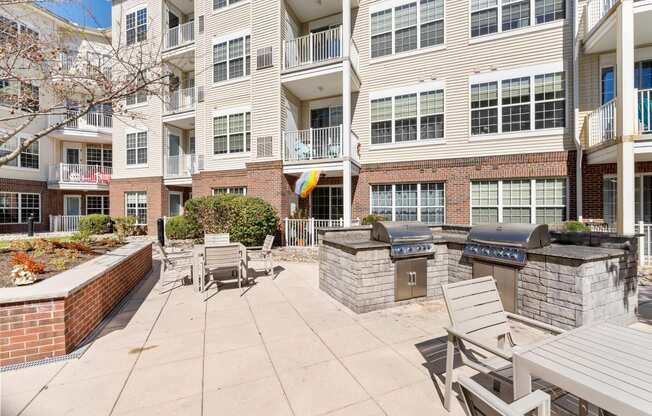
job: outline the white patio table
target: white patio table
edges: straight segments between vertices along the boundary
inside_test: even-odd
[[[525,396],[532,390],[532,377],[540,378],[580,398],[580,416],[587,413],[586,401],[618,416],[652,416],[652,334],[607,323],[601,323],[581,327],[524,347],[514,353],[513,359],[514,373],[514,393],[515,399]]]

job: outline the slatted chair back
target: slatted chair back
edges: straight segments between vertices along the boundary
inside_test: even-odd
[[[523,416],[536,414],[540,416],[550,416],[551,412],[551,399],[549,395],[539,390],[533,392],[517,401],[507,404],[488,390],[472,379],[465,376],[461,376],[458,381],[462,395],[462,400],[466,414],[469,416]]]
[[[238,244],[224,244],[226,245],[208,246],[204,246],[204,259],[205,267],[210,270],[232,268],[236,268],[240,266],[242,260],[240,248]]]
[[[504,310],[495,281],[492,276],[488,276],[463,281],[442,286],[444,297],[452,325],[459,331],[492,347],[503,348],[506,337],[511,344],[511,333],[507,315]]]
[[[267,235],[265,239],[261,250],[263,253],[267,253],[271,252],[274,240],[274,236],[272,235]]]
[[[220,233],[216,234],[205,234],[204,239],[204,246],[215,246],[222,245],[230,243],[230,238],[228,233]]]

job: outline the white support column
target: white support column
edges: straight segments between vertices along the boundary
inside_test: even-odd
[[[351,0],[342,0],[343,14],[342,40],[343,62],[342,78],[343,134],[342,142],[343,150],[343,214],[344,226],[348,228],[351,224],[352,212],[352,173],[351,150],[351,120],[352,116],[351,105],[351,69],[350,54],[351,32]]]
[[[616,121],[617,133],[617,173],[618,177],[617,186],[617,232],[624,234],[634,234],[635,208],[634,198],[635,186],[635,172],[634,141],[636,132],[634,115],[636,110],[634,95],[634,33],[633,0],[622,0],[617,12],[617,71],[617,84],[616,88],[617,94],[617,117]]]

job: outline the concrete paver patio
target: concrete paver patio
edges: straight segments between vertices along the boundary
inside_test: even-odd
[[[425,302],[357,316],[318,290],[317,264],[286,263],[276,278],[262,277],[242,295],[238,289],[213,290],[198,295],[190,286],[176,286],[159,280],[157,268],[144,284],[135,290],[81,358],[1,373],[2,415],[221,415],[340,415],[446,415],[441,398],[442,383],[424,364],[433,353],[441,356],[443,369],[445,325],[449,322],[442,302]],[[460,405],[455,400],[451,415],[464,415]]]

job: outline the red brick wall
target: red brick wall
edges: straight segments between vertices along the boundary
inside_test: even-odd
[[[369,186],[375,184],[438,181],[445,182],[446,190],[446,222],[452,224],[468,224],[470,216],[470,184],[471,180],[550,177],[567,177],[571,196],[568,205],[572,219],[575,215],[575,152],[553,152],[547,153],[483,157],[474,157],[445,160],[435,160],[393,163],[366,164],[362,166],[359,178],[354,178],[353,207],[353,217],[364,218],[369,212]]]
[[[46,182],[21,180],[17,179],[4,178],[0,178],[0,192],[18,192],[39,193],[41,196],[41,222],[35,225],[35,231],[49,231],[49,223],[48,219],[50,214],[56,214],[55,209],[51,205]],[[0,233],[23,233],[27,232],[27,224],[0,224]]]
[[[110,186],[110,210],[111,216],[126,216],[125,197],[125,192],[147,192],[147,223],[148,233],[153,236],[156,232],[156,223],[157,219],[167,214],[167,207],[168,205],[166,189],[162,177],[152,177],[148,178],[118,179],[112,179]]]
[[[603,184],[603,177],[606,175],[617,175],[617,167],[616,163],[610,164],[589,165],[585,163],[583,167],[583,180],[582,184],[583,190],[583,217],[587,219],[603,219],[603,194],[602,190]],[[652,162],[636,162],[635,169],[635,173],[652,173]]]
[[[101,321],[139,281],[145,277],[152,267],[152,245],[148,245],[127,259],[66,298],[14,303],[0,305],[0,366],[23,363],[67,354],[73,351],[85,337],[89,335]]]

